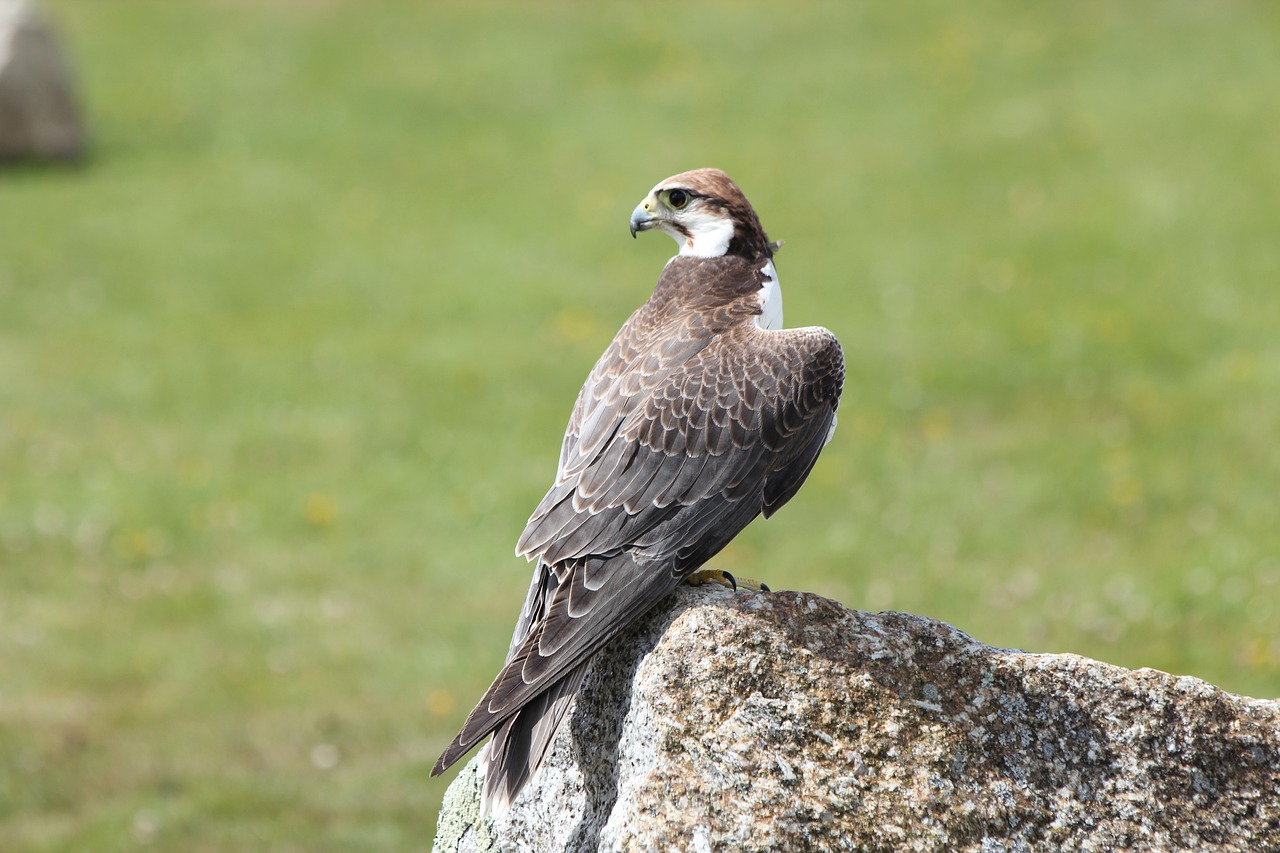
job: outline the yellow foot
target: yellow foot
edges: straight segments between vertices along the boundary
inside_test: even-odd
[[[701,569],[691,574],[685,582],[694,586],[716,583],[734,590],[744,588],[760,592],[771,592],[770,588],[764,583],[748,578],[739,578],[724,570],[710,569]]]

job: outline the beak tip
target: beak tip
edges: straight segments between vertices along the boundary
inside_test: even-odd
[[[639,232],[648,230],[654,226],[654,219],[651,213],[644,208],[643,202],[641,205],[637,206],[630,217],[629,226],[632,237],[636,238]]]

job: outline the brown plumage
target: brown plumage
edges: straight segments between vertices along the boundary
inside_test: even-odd
[[[674,237],[681,250],[665,267],[651,297],[629,318],[591,372],[570,415],[555,481],[533,514],[517,544],[517,553],[536,562],[532,583],[513,636],[507,662],[431,772],[438,775],[492,731],[495,737],[484,753],[486,809],[505,811],[540,764],[594,653],[722,549],[757,515],[770,516],[799,490],[832,431],[844,374],[841,348],[832,333],[819,327],[785,330],[766,327],[781,314],[771,246],[747,198],[723,171],[702,169],[671,177],[654,188],[632,215],[631,232],[655,229]]]

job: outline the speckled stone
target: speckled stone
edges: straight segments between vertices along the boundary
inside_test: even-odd
[[[808,593],[761,593],[685,587],[607,648],[598,658],[544,768],[499,821],[478,818],[478,774],[473,760],[449,787],[434,850],[774,851],[779,850],[948,851],[1280,851],[1280,703],[1233,696],[1199,680],[1151,670],[1132,671],[1071,655],[1042,655],[992,648],[941,622],[899,613],[867,614]]]

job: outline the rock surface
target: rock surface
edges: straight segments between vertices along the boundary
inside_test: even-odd
[[[71,74],[56,34],[45,17],[39,14],[30,0],[0,0],[0,162],[23,160],[78,160],[84,153],[84,132]]]
[[[507,814],[495,821],[478,816],[479,779],[472,759],[447,792],[435,844],[437,853],[485,850],[771,850],[964,851],[1119,850],[1280,851],[1280,703],[1230,695],[1200,680],[1149,670],[1132,671],[1071,655],[1042,655],[987,647],[944,623],[901,613],[858,613],[819,596],[789,592],[761,594],[686,587],[601,652],[543,767]]]

